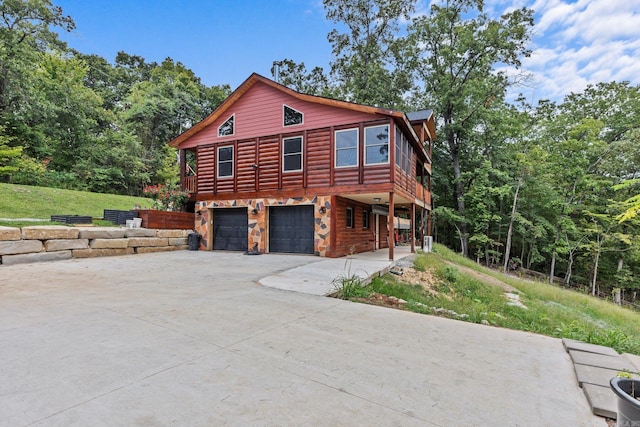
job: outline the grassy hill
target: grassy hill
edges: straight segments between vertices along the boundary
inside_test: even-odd
[[[0,183],[0,218],[37,218],[48,220],[51,215],[77,215],[90,216],[94,218],[102,218],[104,209],[131,210],[136,204],[142,208],[149,208],[152,204],[151,199],[136,197],[85,192],[52,188],[6,184]]]
[[[418,254],[413,269],[406,268],[402,275],[389,274],[375,279],[367,287],[352,286],[342,287],[351,294],[337,295],[346,299],[404,309],[425,314],[434,314],[460,320],[531,332],[556,337],[568,338],[611,347],[622,353],[626,352],[640,355],[640,312],[618,306],[609,301],[604,301],[579,292],[544,283],[519,278],[486,268],[456,254],[442,245],[435,244],[433,253]],[[350,285],[347,280],[343,280],[341,285]],[[399,304],[399,299],[405,303]]]

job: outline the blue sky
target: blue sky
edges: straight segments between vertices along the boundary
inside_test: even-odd
[[[161,62],[166,56],[183,63],[208,85],[228,84],[234,89],[254,71],[269,77],[273,61],[288,58],[305,63],[309,71],[315,66],[328,67],[331,60],[331,48],[326,37],[334,25],[326,20],[321,0],[52,0],[75,20],[77,28],[73,33],[61,35],[70,46],[86,54],[97,54],[112,62],[119,50],[142,56],[148,61]],[[486,10],[497,16],[510,8],[526,6],[536,10],[535,36],[531,47],[534,51],[532,57],[524,60],[523,65],[534,77],[528,85],[517,89],[533,102],[543,99],[561,100],[567,93],[582,91],[588,83],[628,80],[635,84],[640,83],[640,0],[485,0]],[[416,13],[425,13],[429,7],[429,0],[421,0]]]
[[[326,37],[332,26],[325,19],[321,1],[308,0],[116,0],[53,0],[54,4],[62,7],[65,14],[71,15],[76,24],[76,31],[61,36],[72,47],[84,53],[95,53],[112,62],[119,51],[140,55],[148,61],[160,62],[168,56],[183,63],[208,85],[229,83],[234,89],[254,71],[269,78],[273,61],[288,58],[305,63],[310,70],[316,65],[328,67],[331,57],[331,49]]]

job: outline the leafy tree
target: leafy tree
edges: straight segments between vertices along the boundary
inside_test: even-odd
[[[453,204],[460,217],[464,218],[466,214],[463,158],[474,158],[473,136],[480,117],[504,99],[506,88],[518,82],[519,76],[509,76],[503,71],[495,71],[498,65],[520,68],[522,58],[530,55],[527,45],[530,40],[533,23],[533,12],[527,8],[517,9],[503,15],[498,19],[492,19],[483,11],[483,0],[448,0],[441,4],[432,4],[430,14],[418,18],[409,26],[407,42],[414,51],[413,68],[417,77],[419,90],[414,95],[414,105],[426,105],[438,112],[441,118],[440,129],[441,150],[452,170]],[[457,225],[462,234],[461,253],[468,254],[468,233],[466,221]]]
[[[403,45],[398,34],[400,21],[409,19],[415,7],[416,0],[323,0],[328,20],[345,27],[344,33],[335,28],[328,34],[328,40],[331,44],[334,61],[331,65],[332,73],[339,87],[341,98],[357,103],[397,109],[404,104],[403,94],[411,88],[412,84],[409,74],[405,72],[400,59]]]
[[[143,150],[142,159],[151,174],[150,181],[164,183],[178,176],[175,152],[166,143],[206,116],[213,107],[219,104],[229,92],[228,86],[206,89],[192,71],[179,62],[175,62],[168,57],[161,65],[152,69],[149,80],[140,81],[133,85],[125,101],[125,109],[120,116],[126,128],[138,137]]]
[[[326,76],[322,67],[314,67],[309,73],[304,63],[297,63],[290,59],[285,59],[278,61],[274,61],[271,71],[273,78],[281,84],[299,92],[313,95],[326,96],[331,96],[334,90],[330,85],[329,78]]]
[[[18,146],[10,146],[9,143],[11,138],[7,136],[2,135],[4,128],[0,125],[0,179],[18,170],[17,162],[22,153],[22,147]]]
[[[63,46],[55,33],[50,30],[51,27],[60,27],[67,31],[72,31],[76,27],[70,16],[64,16],[61,8],[53,5],[49,0],[1,0],[0,6],[0,115],[4,115],[19,103],[24,101],[29,88],[28,71],[37,59],[38,52],[42,52],[48,49],[55,49]]]

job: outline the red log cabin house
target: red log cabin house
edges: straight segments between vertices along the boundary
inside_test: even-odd
[[[387,248],[391,260],[396,238],[397,217],[402,216],[409,225],[409,241],[414,252],[416,234],[422,237],[429,229],[431,202],[430,184],[431,170],[431,147],[436,131],[431,110],[407,113],[299,93],[255,73],[245,81],[211,114],[169,143],[179,150],[181,186],[190,192],[195,216],[195,230],[202,235],[200,250],[233,250],[257,253],[301,253],[332,257]]]

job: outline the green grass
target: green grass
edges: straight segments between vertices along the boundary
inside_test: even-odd
[[[433,286],[437,294],[428,292],[420,285],[413,285],[402,282],[402,277],[389,274],[376,279],[367,287],[369,291],[397,297],[407,301],[407,309],[417,312],[431,314],[440,309],[438,314],[458,319],[558,337],[564,337],[612,347],[618,351],[640,355],[640,313],[584,294],[543,283],[517,279],[483,267],[437,244],[436,253],[419,254],[415,261],[415,268],[423,271],[428,270],[437,278]],[[527,309],[509,305],[503,289],[466,273],[460,268],[446,264],[445,260],[495,278],[517,289],[517,293]]]
[[[41,187],[6,184],[0,183],[0,218],[39,218],[44,220],[49,219],[51,215],[75,215],[90,216],[94,218],[102,218],[104,209],[130,210],[137,204],[142,208],[149,208],[153,202],[147,198],[85,192],[61,189]],[[37,225],[42,223],[24,222],[2,222],[2,225],[22,226],[27,225]]]

